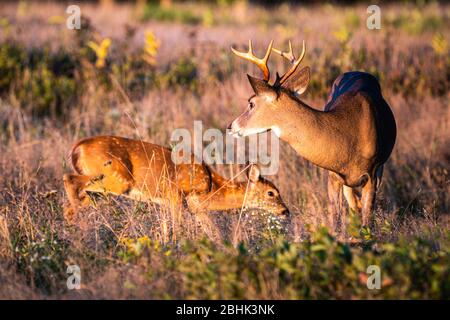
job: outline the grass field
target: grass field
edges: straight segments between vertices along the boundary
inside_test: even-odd
[[[108,1],[81,4],[81,30],[66,29],[66,6],[57,3],[20,1],[0,5],[0,299],[48,298],[67,299],[133,298],[168,299],[190,298],[221,299],[396,299],[450,299],[450,293],[450,57],[450,5],[434,3],[423,5],[387,4],[381,5],[382,25],[380,30],[366,29],[367,5],[346,6],[322,5],[300,6],[281,4],[268,8],[244,1],[220,1],[216,4],[188,3],[147,4],[143,1],[121,4]],[[63,207],[67,200],[61,176],[71,170],[66,158],[71,144],[81,137],[103,134],[121,135],[169,146],[171,131],[176,128],[193,129],[193,120],[201,120],[204,126],[222,129],[243,111],[252,92],[245,73],[258,74],[256,69],[232,56],[229,47],[233,45],[243,48],[251,37],[260,56],[271,38],[284,48],[291,38],[297,49],[304,38],[308,49],[303,64],[311,67],[313,78],[303,100],[319,109],[324,105],[333,81],[342,72],[356,70],[371,72],[379,78],[384,96],[394,111],[398,130],[396,146],[386,166],[382,185],[377,199],[375,227],[361,233],[358,215],[350,215],[349,233],[362,241],[356,245],[335,240],[327,231],[329,219],[325,172],[301,158],[286,144],[281,142],[280,168],[277,175],[269,177],[278,187],[293,217],[286,226],[278,227],[263,211],[252,215],[240,210],[197,216],[185,211],[173,212],[150,203],[137,203],[113,197],[96,201],[94,206],[83,211],[79,225],[68,225],[63,218]],[[368,265],[379,265],[382,275],[381,290],[369,290],[366,285]],[[79,265],[82,277],[80,290],[69,290],[66,285],[68,265]],[[227,177],[243,168],[236,165],[215,168]],[[285,70],[281,59],[272,58],[272,69]]]

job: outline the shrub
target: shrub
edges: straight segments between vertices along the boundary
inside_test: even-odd
[[[2,76],[0,80],[0,95],[4,95],[11,92],[17,97],[21,107],[33,114],[38,116],[47,115],[61,115],[76,97],[78,92],[75,76],[75,71],[77,63],[68,52],[61,49],[54,53],[50,53],[46,48],[42,49],[33,49],[26,51],[20,44],[4,42],[0,46],[0,72]]]
[[[123,251],[118,255],[127,261],[143,266],[149,281],[153,282],[163,275],[171,274],[181,281],[181,291],[168,293],[173,298],[204,299],[245,299],[268,298],[305,299],[339,299],[362,298],[409,299],[444,299],[450,297],[450,256],[448,245],[450,238],[448,233],[444,247],[436,247],[436,243],[422,238],[403,239],[396,244],[390,243],[376,245],[369,243],[358,246],[352,246],[335,240],[326,229],[321,229],[311,235],[311,240],[300,243],[290,243],[281,238],[273,245],[255,253],[242,243],[236,249],[226,242],[220,246],[206,239],[197,242],[187,241],[180,245],[161,246],[146,237],[135,240],[127,238]],[[381,271],[381,289],[370,290],[367,286],[368,275],[367,268],[372,265],[378,266]]]
[[[179,59],[179,60],[168,65],[167,70],[160,75],[158,79],[160,83],[163,87],[177,86],[178,85],[182,86],[186,86],[192,89],[196,88],[198,84],[197,79],[198,74],[197,67],[193,59],[184,57]]]
[[[11,84],[24,67],[23,64],[26,58],[26,54],[25,49],[21,46],[14,44],[6,43],[0,44],[0,75],[1,73],[0,82],[0,94],[7,92],[10,88]]]
[[[202,21],[202,16],[196,14],[192,11],[186,8],[180,7],[174,7],[166,8],[157,4],[151,3],[146,5],[142,16],[142,21],[152,20],[168,22],[177,22],[187,24],[200,24]]]
[[[65,262],[68,254],[68,248],[66,243],[58,238],[57,235],[47,231],[42,236],[32,239],[24,237],[20,237],[13,239],[12,246],[18,268],[22,272],[26,275],[28,281],[31,285],[36,287],[45,292],[50,293],[52,288],[59,287],[58,283],[64,283],[67,276],[65,274],[66,270],[66,266]]]

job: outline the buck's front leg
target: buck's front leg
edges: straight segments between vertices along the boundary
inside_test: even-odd
[[[348,204],[350,209],[354,211],[355,213],[358,212],[358,209],[361,209],[361,205],[360,201],[357,196],[353,188],[343,185],[343,193],[346,200]]]
[[[341,210],[341,192],[343,185],[339,178],[335,173],[329,171],[328,180],[328,188],[329,208],[329,212],[331,215],[331,227],[333,232],[337,232],[338,224],[339,219]]]

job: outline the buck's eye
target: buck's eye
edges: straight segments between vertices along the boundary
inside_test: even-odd
[[[267,194],[269,197],[274,197],[274,195],[275,195],[273,191],[268,191]]]

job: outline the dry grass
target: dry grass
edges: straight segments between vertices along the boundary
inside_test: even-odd
[[[149,204],[138,204],[115,198],[98,201],[95,207],[84,210],[80,226],[66,226],[61,213],[65,198],[61,176],[70,170],[65,159],[70,146],[79,137],[101,134],[115,134],[168,145],[172,130],[181,127],[193,130],[193,120],[202,120],[205,127],[225,128],[244,108],[251,91],[245,76],[247,66],[232,58],[227,48],[232,44],[243,44],[251,37],[260,49],[273,37],[280,45],[288,39],[305,39],[309,47],[305,62],[312,67],[312,84],[304,100],[318,108],[324,105],[329,86],[338,72],[359,69],[375,72],[380,77],[384,95],[394,111],[398,128],[397,144],[387,165],[376,208],[376,225],[371,235],[380,243],[395,242],[400,238],[424,237],[440,241],[450,230],[449,207],[450,129],[449,86],[450,64],[447,56],[442,57],[432,49],[431,39],[438,31],[421,26],[418,32],[405,21],[400,27],[387,23],[380,32],[365,29],[365,6],[334,8],[330,6],[291,8],[285,5],[274,9],[254,8],[238,3],[229,8],[211,8],[215,22],[211,25],[185,25],[181,22],[139,22],[139,8],[128,5],[82,5],[82,14],[89,17],[98,34],[91,36],[98,39],[112,37],[111,64],[124,58],[123,50],[135,51],[142,47],[145,30],[152,30],[161,41],[155,73],[161,77],[181,57],[189,57],[196,65],[195,88],[191,84],[145,85],[143,90],[134,91],[119,77],[119,85],[103,86],[100,76],[92,65],[94,77],[82,84],[84,92],[62,117],[31,115],[32,99],[24,109],[12,88],[0,99],[0,284],[0,298],[161,298],[166,290],[169,297],[187,297],[177,286],[177,277],[169,272],[149,281],[143,266],[124,262],[117,254],[123,247],[122,240],[146,237],[158,243],[175,245],[185,240],[197,241],[207,237],[219,248],[224,248],[224,240],[236,246],[242,241],[250,246],[273,242],[264,227],[243,216],[240,222],[240,212],[214,213],[207,216],[195,216],[183,210],[175,212]],[[286,236],[290,242],[299,242],[309,238],[314,229],[327,224],[326,173],[297,156],[290,147],[282,142],[280,171],[270,179],[276,184],[293,214]],[[10,30],[0,29],[2,43],[23,43],[28,49],[48,45],[54,51],[61,47],[77,51],[78,37],[62,26],[46,23],[51,15],[64,15],[64,7],[51,3],[32,3],[19,14],[17,4],[2,4],[0,18],[7,17]],[[421,17],[439,17],[439,31],[449,40],[449,6],[428,5],[420,11]],[[83,290],[67,291],[65,284],[65,266],[76,263],[83,271]],[[398,5],[382,7],[384,22],[401,14],[410,15],[416,8]],[[332,33],[345,25],[353,33],[349,42],[340,42]],[[249,292],[248,298],[288,298],[272,287],[269,294]],[[217,169],[229,177],[229,167]],[[199,13],[209,9],[205,5],[199,6]],[[134,30],[131,36],[126,34],[127,26]],[[360,62],[358,54],[364,54],[366,58]],[[272,67],[282,68],[281,61]]]

